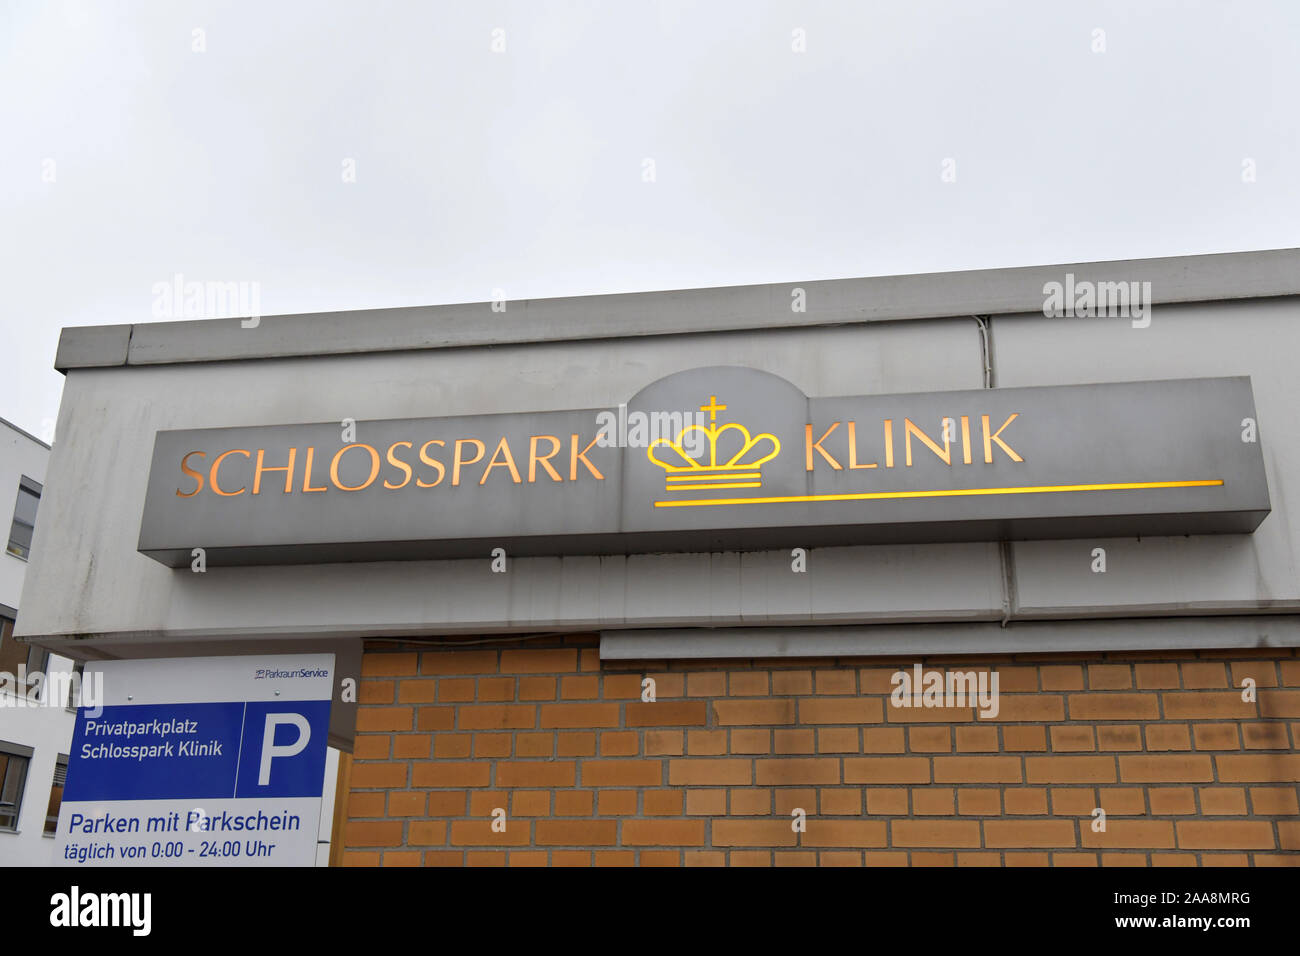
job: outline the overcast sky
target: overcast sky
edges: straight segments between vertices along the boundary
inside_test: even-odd
[[[258,282],[262,314],[489,300],[501,288],[509,299],[937,271],[1300,246],[1300,2],[970,1],[691,2],[218,0],[0,0],[0,254],[4,363],[0,416],[50,440],[63,378],[51,369],[61,326],[155,321],[153,284],[173,280]]]

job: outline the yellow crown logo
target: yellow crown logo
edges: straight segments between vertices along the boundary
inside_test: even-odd
[[[710,425],[694,424],[685,427],[672,441],[662,438],[654,440],[647,449],[648,459],[666,471],[666,491],[751,488],[761,488],[761,466],[779,455],[781,445],[778,439],[768,432],[752,436],[747,428],[737,423],[716,424],[717,413],[728,407],[718,403],[716,396],[710,396],[709,404],[699,406],[700,410],[710,412]],[[684,437],[691,432],[702,432],[708,444],[707,462],[691,456],[682,447]],[[719,462],[719,440],[724,434],[734,431],[740,437],[740,449]],[[656,449],[666,449],[665,456],[673,460],[665,461],[656,455]],[[769,445],[772,450],[763,454]]]

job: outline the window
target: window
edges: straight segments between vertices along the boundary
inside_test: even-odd
[[[69,682],[68,697],[66,704],[66,709],[73,712],[77,710],[81,700],[78,693],[84,676],[84,662],[74,662],[72,674],[72,678]]]
[[[26,663],[29,649],[15,641],[12,636],[15,623],[15,616],[11,609],[4,607],[0,607],[0,672],[15,674],[20,663]]]
[[[28,675],[38,672],[44,672],[49,655],[48,651],[18,641],[12,636],[16,619],[16,610],[0,603],[0,672],[12,674],[16,685],[19,665],[25,663]]]
[[[68,756],[60,754],[57,759],[51,788],[44,829],[44,836],[55,836],[57,832],[58,819],[67,772]]]
[[[29,558],[32,538],[42,487],[39,483],[23,476],[20,481],[7,550],[12,554],[24,559]]]
[[[0,831],[11,831],[16,832],[29,762],[33,752],[32,748],[0,741]]]

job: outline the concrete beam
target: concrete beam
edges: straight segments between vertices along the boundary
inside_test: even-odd
[[[1300,616],[1258,616],[1241,617],[1015,623],[1005,627],[989,623],[931,624],[854,627],[752,627],[701,629],[602,630],[599,653],[602,660],[817,658],[959,655],[966,656],[1024,653],[1152,651],[1300,646]]]
[[[489,302],[262,317],[255,327],[244,328],[239,318],[65,328],[62,332],[55,367],[62,372],[77,368],[171,364],[455,348],[849,324],[987,314],[1017,314],[1042,312],[1044,284],[1073,273],[1077,281],[1149,281],[1154,304],[1300,295],[1300,249],[1278,250],[895,276],[513,301],[496,313]],[[805,290],[806,311],[791,311],[793,289]]]

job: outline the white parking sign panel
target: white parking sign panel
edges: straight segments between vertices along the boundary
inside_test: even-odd
[[[334,655],[314,654],[97,662],[86,665],[86,678],[103,673],[103,699],[95,709],[79,707],[58,827],[57,860],[66,865],[314,866],[325,773]]]

